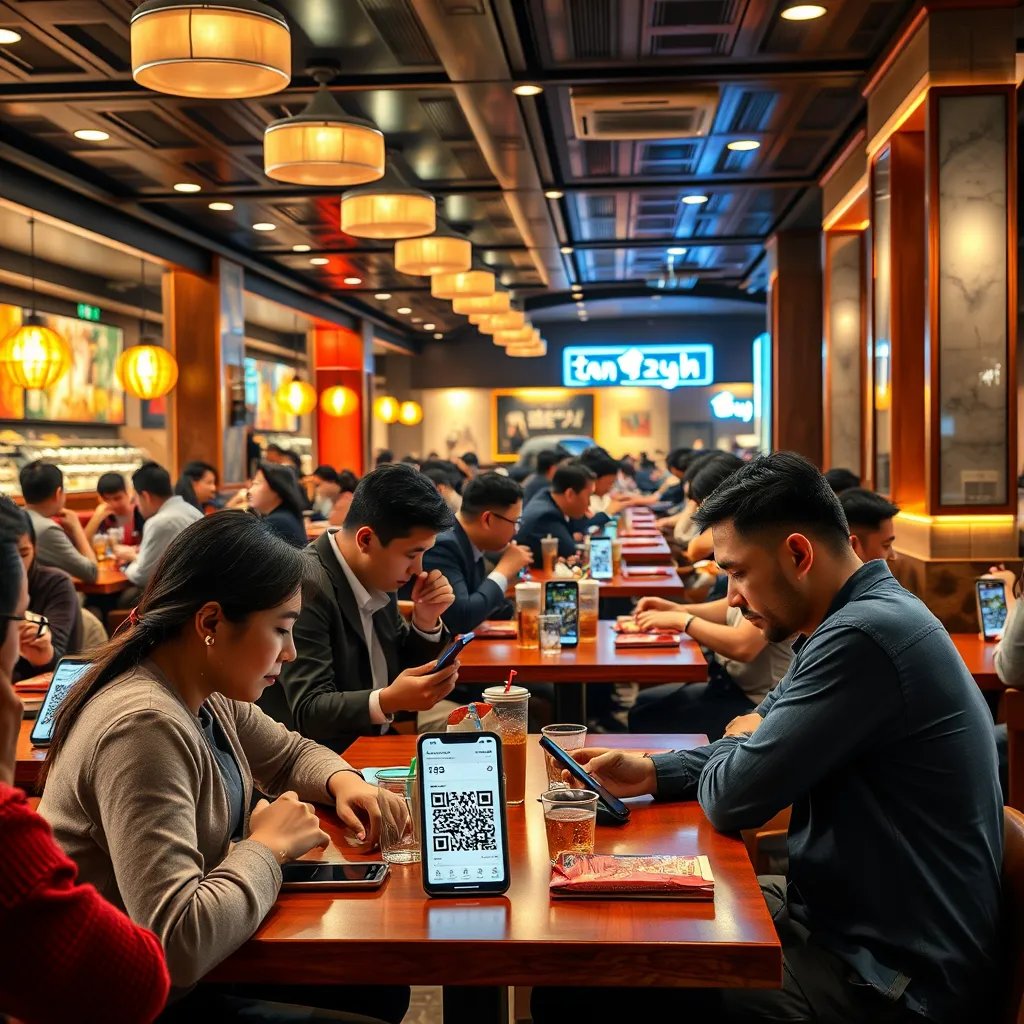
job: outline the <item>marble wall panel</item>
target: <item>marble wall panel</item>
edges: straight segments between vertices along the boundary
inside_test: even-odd
[[[862,327],[861,287],[862,279],[862,254],[860,234],[826,234],[829,279],[827,288],[828,302],[828,365],[830,466],[848,468],[860,474],[862,437],[861,423],[862,389],[861,347]]]

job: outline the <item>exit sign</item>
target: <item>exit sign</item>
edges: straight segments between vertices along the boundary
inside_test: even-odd
[[[101,320],[101,311],[99,307],[83,303],[78,303],[76,309],[78,318],[90,321],[97,322]]]

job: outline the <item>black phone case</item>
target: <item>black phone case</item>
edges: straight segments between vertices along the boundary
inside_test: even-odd
[[[609,801],[618,799],[610,795],[574,760],[546,736],[542,736],[540,743],[543,749],[549,752],[585,785],[598,794],[597,821],[601,825],[621,826],[629,823],[630,815],[628,806],[622,805],[624,813],[619,813]]]

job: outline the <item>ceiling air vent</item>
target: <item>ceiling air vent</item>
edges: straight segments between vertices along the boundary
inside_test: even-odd
[[[619,140],[693,137],[706,135],[711,128],[718,102],[718,90],[711,87],[702,89],[626,91],[619,90],[579,88],[573,90],[570,98],[576,135],[580,140],[607,139]]]

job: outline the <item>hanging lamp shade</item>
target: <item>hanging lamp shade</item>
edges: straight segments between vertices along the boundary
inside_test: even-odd
[[[340,213],[340,225],[343,232],[354,237],[385,239],[407,238],[430,234],[436,228],[436,202],[433,196],[424,191],[410,187],[392,167],[388,167],[372,184],[348,190],[341,196]]]
[[[275,395],[275,399],[279,407],[294,416],[303,416],[310,412],[316,407],[317,397],[315,388],[308,382],[302,380],[297,376],[279,387]]]
[[[398,421],[405,426],[414,426],[420,423],[423,418],[423,411],[419,403],[410,400],[402,402],[399,410]]]
[[[526,345],[510,345],[505,349],[506,355],[515,358],[531,358],[545,356],[547,352],[547,346],[545,341],[542,340],[535,343],[532,342]]]
[[[180,0],[147,0],[133,12],[130,23],[132,78],[143,87],[165,94],[213,99],[237,99],[263,96],[282,90],[291,80],[291,42],[288,24],[281,14],[257,0],[219,0],[215,3]]]
[[[401,273],[419,276],[430,276],[469,271],[472,263],[472,246],[469,240],[447,227],[442,227],[431,235],[414,238],[403,238],[396,242],[394,260],[396,269]]]
[[[488,329],[486,333],[494,333],[498,331],[514,331],[522,329],[526,324],[526,318],[523,312],[512,310],[507,312],[489,316],[485,318],[486,323],[479,326],[482,331],[486,325]]]
[[[528,323],[518,330],[508,330],[494,331],[493,338],[495,344],[504,347],[511,345],[531,343],[534,339],[534,331],[532,326]]]
[[[495,294],[495,275],[488,271],[470,270],[460,273],[435,274],[431,279],[431,293],[433,297],[453,300],[458,297],[485,297]]]
[[[0,368],[15,386],[27,390],[41,390],[51,386],[69,371],[72,361],[71,348],[64,338],[46,325],[40,316],[32,314],[25,318],[22,324],[7,335],[0,344]]]
[[[387,424],[394,424],[398,419],[400,406],[396,398],[392,396],[381,396],[374,401],[373,408],[374,414],[378,419]]]
[[[116,366],[116,375],[128,393],[141,399],[154,399],[164,396],[175,386],[178,376],[178,365],[173,355],[159,345],[141,344],[126,349],[118,358]]]
[[[325,414],[335,417],[342,417],[354,412],[359,408],[359,400],[357,394],[350,388],[340,385],[327,388],[322,394],[320,400],[320,406]]]
[[[505,291],[495,291],[492,295],[480,297],[472,296],[456,296],[451,303],[454,312],[461,315],[488,314],[486,315],[505,313],[509,312],[511,299],[509,293]]]

